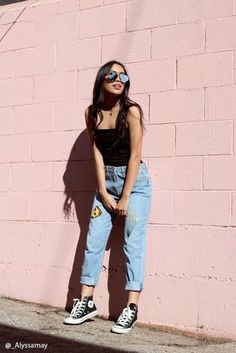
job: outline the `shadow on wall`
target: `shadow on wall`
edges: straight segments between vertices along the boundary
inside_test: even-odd
[[[84,253],[86,245],[86,240],[89,220],[91,213],[94,194],[96,187],[96,179],[91,149],[86,129],[78,137],[71,151],[70,155],[63,178],[65,186],[65,192],[66,198],[64,204],[64,213],[68,216],[72,210],[72,204],[74,201],[76,215],[80,228],[80,234],[68,287],[67,301],[65,309],[69,311],[72,309],[73,298],[78,298],[81,290],[80,279]],[[125,260],[123,250],[123,223],[121,218],[114,225],[107,244],[106,251],[110,250],[109,264],[107,269],[104,265],[101,270],[107,274],[108,280],[109,304],[109,318],[112,319],[116,318],[126,304],[127,298],[127,293],[124,289],[125,283]]]
[[[5,5],[13,4],[14,3],[23,2],[27,0],[0,0],[0,6]]]
[[[101,346],[87,343],[80,340],[78,341],[60,337],[55,335],[49,335],[13,326],[3,325],[1,323],[0,328],[1,335],[0,344],[0,349],[1,353],[14,349],[22,351],[22,348],[21,348],[15,344],[21,345],[28,344],[28,348],[24,348],[27,353],[34,353],[40,351],[44,351],[52,353],[89,353],[118,353],[125,352],[114,348]],[[33,344],[47,344],[46,348],[33,348]],[[11,346],[10,348],[9,343]]]

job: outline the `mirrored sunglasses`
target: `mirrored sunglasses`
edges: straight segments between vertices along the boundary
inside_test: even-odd
[[[120,81],[124,84],[129,81],[129,76],[125,73],[117,73],[116,71],[112,70],[108,73],[108,74],[106,78],[108,81],[113,82],[119,77]]]

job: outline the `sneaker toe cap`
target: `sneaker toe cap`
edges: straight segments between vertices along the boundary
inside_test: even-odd
[[[63,322],[63,323],[68,324],[73,324],[74,323],[74,319],[70,317],[66,317]]]

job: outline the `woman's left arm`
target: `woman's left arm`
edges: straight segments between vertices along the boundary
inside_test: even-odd
[[[127,121],[129,126],[130,142],[130,158],[128,164],[127,173],[123,190],[121,197],[117,205],[117,209],[116,210],[119,215],[126,215],[130,195],[137,176],[140,164],[142,148],[143,132],[141,121],[140,110],[135,106],[131,106],[129,110],[127,117]]]

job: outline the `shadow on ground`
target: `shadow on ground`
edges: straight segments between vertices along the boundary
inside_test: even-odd
[[[117,349],[108,347],[103,347],[77,340],[77,341],[52,335],[44,334],[26,329],[20,328],[15,327],[1,324],[0,327],[1,336],[0,341],[0,352],[5,353],[9,352],[14,348],[14,352],[20,352],[24,351],[28,353],[37,353],[41,352],[54,353],[120,353],[125,351]],[[34,344],[38,344],[34,349],[33,347]],[[29,349],[24,345],[28,344]]]

